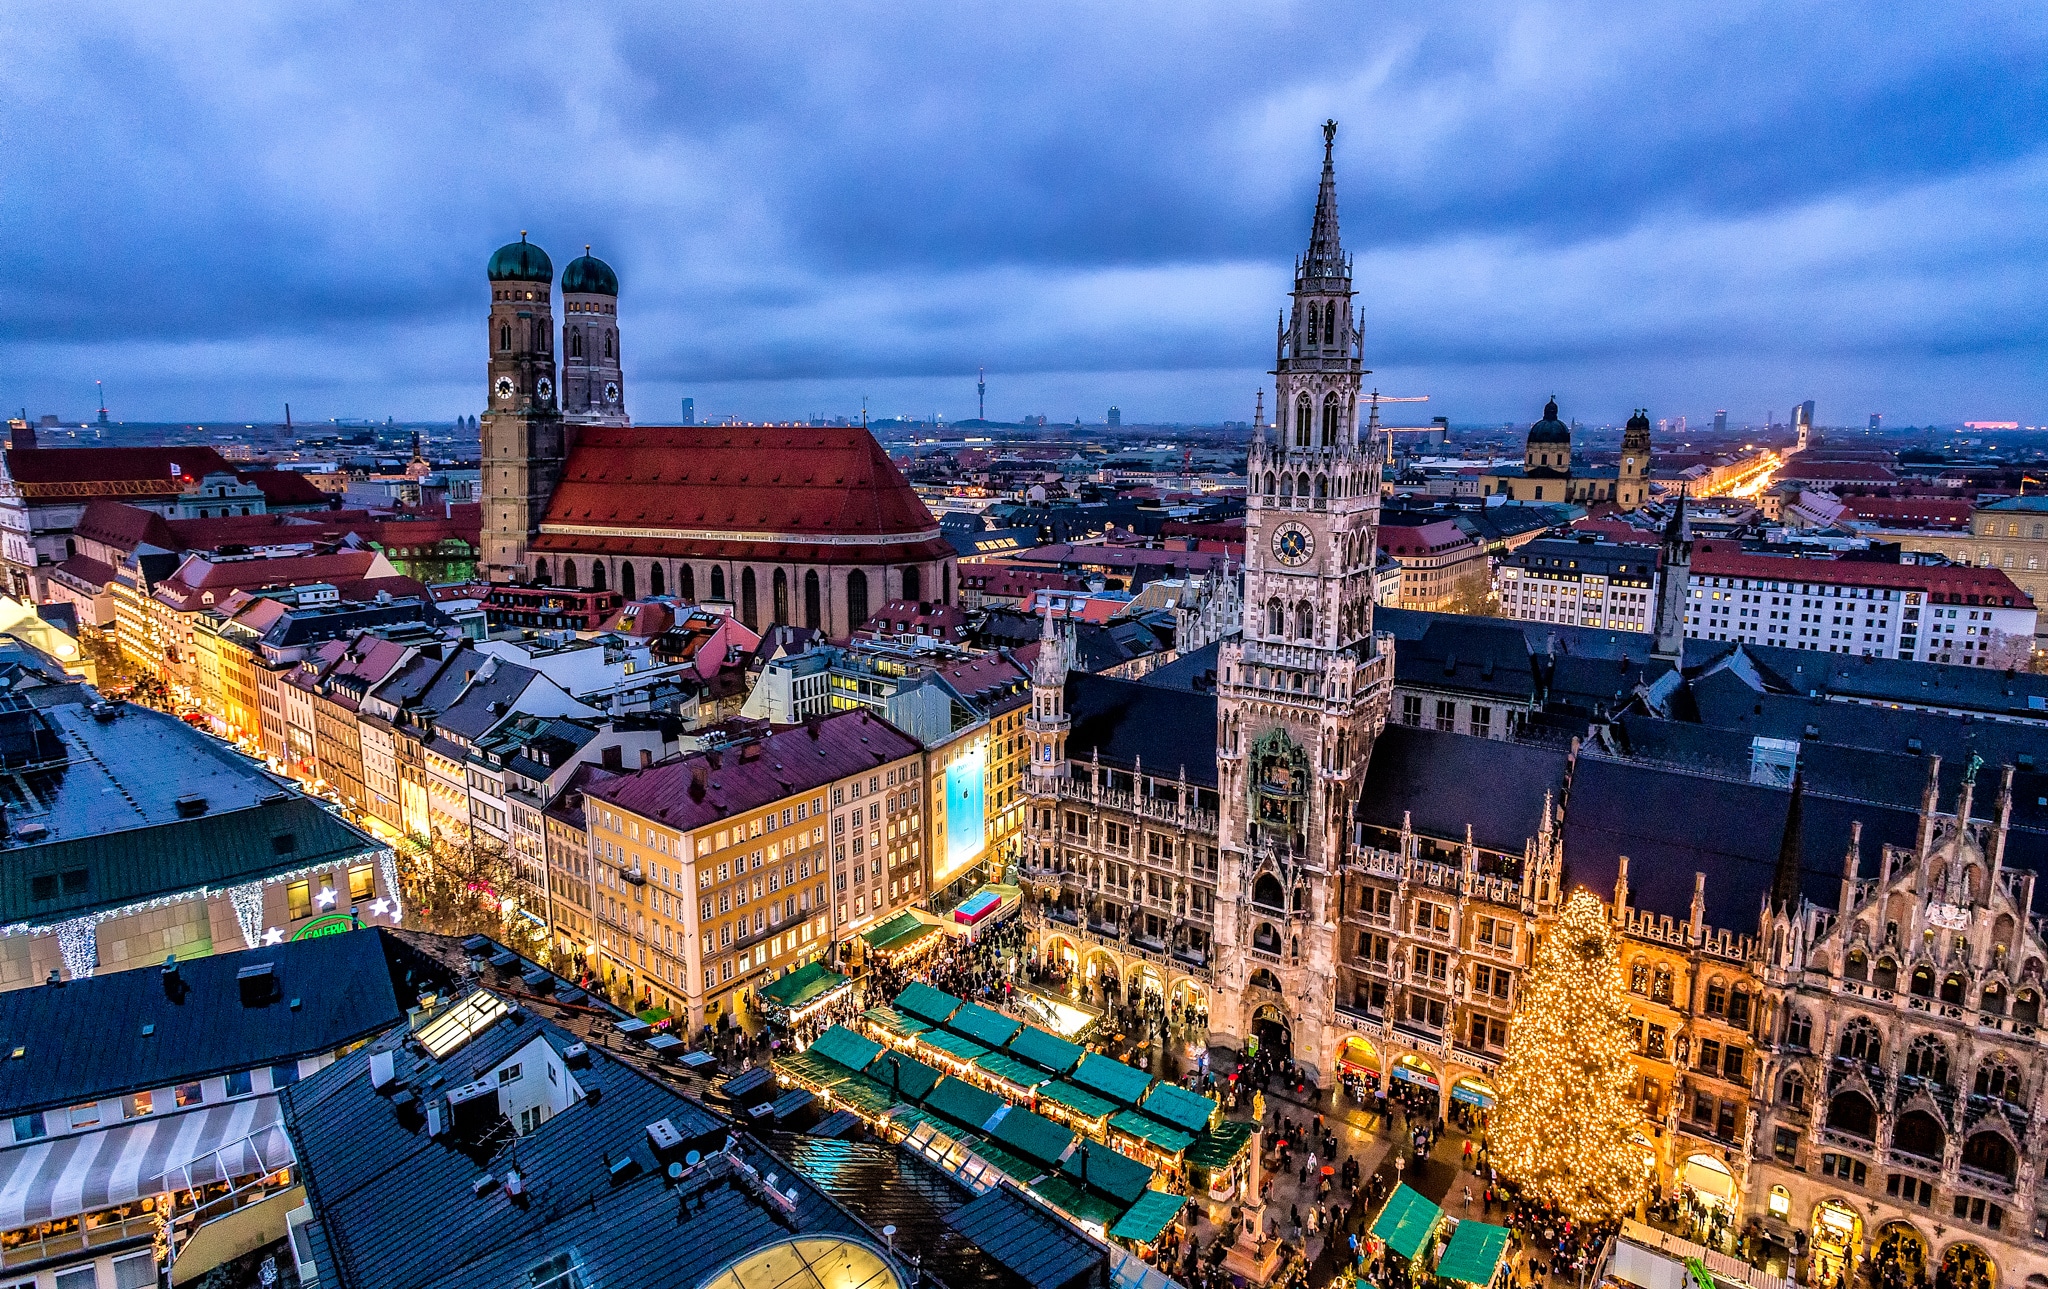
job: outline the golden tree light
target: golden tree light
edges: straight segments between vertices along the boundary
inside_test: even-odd
[[[1650,1164],[1634,1138],[1640,1113],[1630,1094],[1634,1046],[1614,934],[1598,898],[1582,890],[1574,893],[1537,951],[1511,1019],[1505,1055],[1496,1077],[1497,1101],[1491,1120],[1491,1154],[1497,1168],[1530,1199],[1552,1203],[1575,1220],[1598,1223],[1632,1213],[1644,1191]]]

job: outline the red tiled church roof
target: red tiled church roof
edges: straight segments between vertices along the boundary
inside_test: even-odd
[[[933,517],[869,432],[858,427],[681,426],[582,429],[549,505],[539,549],[566,551],[584,549],[618,553],[717,555],[831,562],[834,543],[862,543],[860,562],[938,558],[950,553]],[[605,529],[670,530],[675,536],[631,537],[602,533]],[[778,544],[782,553],[770,557],[760,547],[764,540]],[[878,546],[901,548],[885,556]]]
[[[98,483],[160,483],[164,486],[146,493],[131,492],[127,495],[176,495],[187,481],[196,482],[208,473],[235,471],[212,447],[191,446],[160,447],[20,448],[5,452],[8,473],[17,483],[27,485],[74,485]]]

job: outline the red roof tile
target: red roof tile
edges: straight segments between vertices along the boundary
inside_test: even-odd
[[[330,502],[330,495],[319,490],[303,473],[281,470],[263,470],[241,473],[241,479],[256,486],[263,494],[267,505],[304,505],[325,506]]]
[[[864,711],[848,711],[771,735],[759,742],[712,753],[698,753],[646,769],[591,782],[587,795],[685,832],[911,755],[919,750],[918,743],[881,718]]]
[[[4,454],[9,475],[19,484],[49,487],[67,485],[162,483],[162,487],[136,491],[124,489],[127,495],[176,495],[186,481],[195,482],[208,473],[223,472],[234,473],[231,466],[211,447],[191,445],[170,447],[11,448]]]
[[[1792,557],[1757,554],[1711,542],[1697,542],[1694,549],[1690,571],[1693,576],[1720,576],[1925,591],[1950,603],[1987,603],[2018,608],[2034,608],[2033,601],[1999,569],[1949,565],[1905,565],[1866,561]]]
[[[677,537],[716,540],[735,533],[788,540],[855,537],[913,543],[938,539],[936,521],[868,431],[857,427],[830,428],[685,426],[582,429],[550,504],[544,525],[553,529],[592,527],[676,530]]]
[[[148,544],[171,550],[182,549],[169,523],[157,512],[108,498],[94,498],[89,502],[74,527],[75,537],[104,544],[125,552],[133,552],[139,545]]]

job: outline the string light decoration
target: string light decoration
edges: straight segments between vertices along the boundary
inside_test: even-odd
[[[92,976],[98,964],[96,936],[97,917],[89,914],[56,923],[54,930],[65,967],[72,979],[86,979]]]
[[[263,884],[260,880],[231,887],[227,892],[246,946],[253,949],[260,945],[263,926]]]
[[[402,923],[403,914],[400,899],[399,876],[395,849],[387,847],[379,852],[377,858],[379,872],[384,884],[386,897],[390,901],[389,905],[391,921],[395,925]]]
[[[1596,1224],[1631,1213],[1645,1190],[1650,1162],[1633,1138],[1640,1115],[1630,1093],[1633,1045],[1614,934],[1599,899],[1583,890],[1574,893],[1537,951],[1511,1019],[1505,1055],[1496,1075],[1497,1101],[1491,1117],[1491,1154],[1498,1170],[1531,1199],[1553,1203],[1573,1219]]]

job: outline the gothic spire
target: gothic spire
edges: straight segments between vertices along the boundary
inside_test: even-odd
[[[1349,266],[1341,247],[1335,186],[1333,153],[1337,124],[1333,118],[1324,122],[1325,155],[1309,248],[1300,268],[1302,278],[1341,278],[1349,276]]]
[[[1790,799],[1773,880],[1772,905],[1774,910],[1795,911],[1800,897],[1800,869],[1802,856],[1803,772],[1795,771]]]

